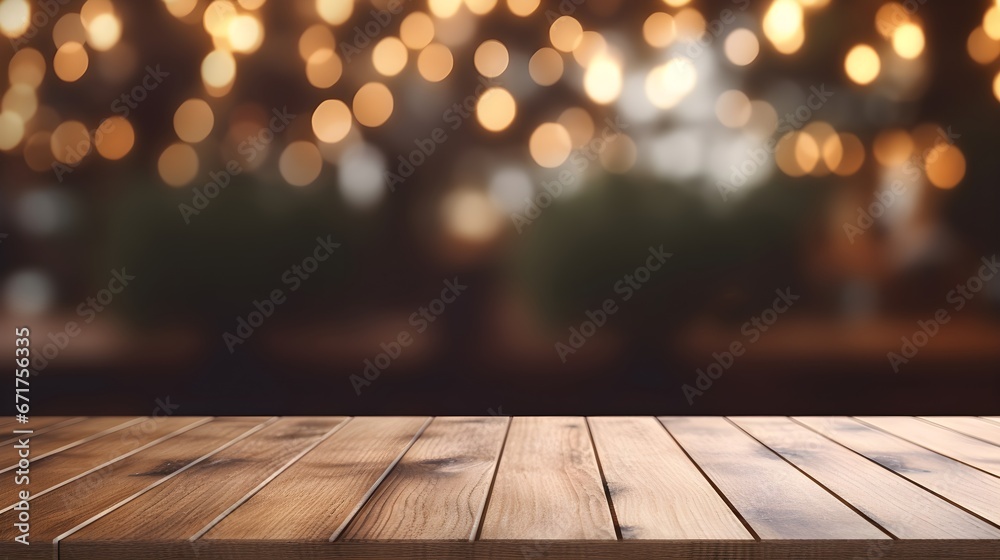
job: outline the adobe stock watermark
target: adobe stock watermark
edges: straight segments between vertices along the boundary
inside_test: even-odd
[[[542,182],[542,190],[533,196],[524,198],[524,210],[510,215],[516,231],[520,234],[542,215],[542,211],[550,206],[569,187],[573,186],[594,161],[629,128],[629,124],[616,115],[613,119],[609,116],[605,120],[605,125],[599,134],[582,146],[574,150],[566,161],[574,169],[564,168],[559,171],[555,179]]]
[[[712,353],[712,362],[704,368],[697,368],[694,384],[684,384],[681,389],[690,406],[694,404],[694,399],[701,396],[735,364],[736,358],[743,356],[749,346],[756,343],[777,321],[779,317],[790,309],[801,296],[792,293],[791,288],[775,290],[776,297],[770,307],[766,308],[758,315],[753,316],[741,326],[740,332],[743,337],[732,341],[725,351]]]
[[[379,346],[381,350],[372,358],[366,358],[363,362],[362,374],[353,374],[348,378],[358,397],[361,395],[362,389],[369,386],[402,355],[403,350],[414,342],[414,335],[419,335],[424,333],[468,287],[459,282],[459,277],[444,280],[439,297],[433,299],[426,305],[419,308],[409,316],[408,323],[414,330],[406,329],[401,330],[394,339],[388,342],[382,342]]]
[[[566,342],[560,341],[555,342],[554,349],[561,362],[565,364],[569,355],[574,354],[584,346],[607,322],[609,318],[620,310],[620,303],[629,302],[643,286],[650,281],[654,272],[659,271],[666,262],[674,254],[665,252],[662,244],[658,247],[649,246],[644,264],[615,282],[611,288],[618,297],[607,297],[595,311],[589,309],[584,312],[585,320],[578,326],[569,327],[569,335]]]
[[[761,145],[747,150],[747,156],[741,163],[730,165],[730,170],[729,182],[720,180],[716,182],[716,188],[725,203],[746,184],[750,177],[754,176],[775,153],[779,142],[786,133],[799,130],[805,126],[826,104],[836,93],[831,90],[827,90],[825,84],[810,86],[810,93],[805,102],[792,111],[779,118],[775,132]]]
[[[479,76],[479,83],[471,94],[459,101],[454,103],[442,112],[441,120],[446,126],[439,126],[432,129],[427,135],[413,139],[414,149],[407,153],[398,155],[395,170],[385,170],[385,180],[390,192],[395,192],[397,187],[415,174],[418,169],[431,159],[441,145],[450,140],[449,132],[453,133],[459,130],[467,120],[475,116],[475,109],[479,99],[485,91],[501,83],[493,78]]]
[[[843,229],[850,243],[854,244],[858,236],[862,235],[874,226],[876,220],[883,216],[907,190],[908,185],[900,179],[895,179],[888,187],[880,189],[874,196],[875,200],[869,204],[867,208],[857,207],[857,216],[854,223],[844,222]],[[911,183],[921,178],[926,171],[927,165],[934,163],[944,149],[954,144],[962,135],[953,132],[950,126],[946,129],[939,127],[933,145],[921,154],[915,154],[905,161],[901,168],[902,173],[909,179]]]
[[[275,140],[277,134],[287,128],[297,115],[288,112],[287,106],[280,108],[272,108],[272,115],[267,126],[260,129],[254,134],[248,136],[237,145],[237,153],[243,157],[244,163],[235,158],[229,160],[222,169],[209,172],[209,181],[200,187],[196,186],[192,188],[192,198],[190,204],[184,203],[178,204],[178,209],[181,217],[186,225],[190,225],[192,217],[198,215],[207,209],[211,201],[218,197],[230,184],[233,178],[244,172],[244,164],[250,164],[267,151],[267,147]]]
[[[59,161],[55,161],[50,165],[58,182],[62,183],[67,175],[71,173],[77,168],[84,158],[96,145],[101,143],[104,135],[112,133],[116,128],[114,121],[106,119],[98,127],[83,134],[77,141],[62,147],[62,156]],[[147,65],[145,73],[138,83],[129,90],[123,93],[111,103],[110,108],[112,113],[127,119],[133,110],[146,100],[151,92],[157,89],[170,74],[160,68],[159,63],[155,67]]]
[[[263,301],[254,300],[251,305],[253,309],[247,313],[246,317],[240,316],[236,317],[234,332],[225,331],[222,335],[222,339],[230,354],[234,354],[238,346],[244,344],[265,321],[273,315],[278,307],[287,301],[287,296],[299,290],[305,281],[309,279],[319,268],[320,264],[328,260],[341,245],[332,241],[332,234],[325,237],[316,237],[316,243],[310,255],[286,269],[280,276],[281,286],[270,291]]]
[[[90,324],[104,311],[112,304],[116,296],[124,291],[136,277],[130,274],[123,268],[110,271],[110,277],[105,287],[99,290],[94,295],[86,297],[76,308],[76,313],[82,319],[82,323],[75,321],[67,321],[61,330],[54,333],[49,332],[47,336],[48,340],[32,358],[33,375],[40,375],[70,344],[83,331],[83,327]]]
[[[901,344],[898,351],[891,351],[887,353],[887,359],[894,373],[898,373],[901,367],[909,363],[930,340],[939,334],[943,325],[949,323],[952,318],[952,313],[958,313],[982,291],[988,283],[992,281],[1000,270],[1000,262],[995,254],[990,257],[983,256],[980,260],[981,264],[976,273],[968,278],[965,282],[958,284],[946,294],[945,301],[952,306],[938,308],[930,318],[916,321],[917,329],[910,335],[901,337]]]

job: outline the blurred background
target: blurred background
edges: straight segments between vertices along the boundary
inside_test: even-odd
[[[0,0],[0,93],[0,322],[12,356],[15,326],[31,327],[34,414],[147,414],[166,398],[182,414],[996,414],[1000,395],[1000,279],[993,280],[1000,241],[997,128],[1000,117],[1000,8],[991,0],[961,2],[849,0],[163,0]]]

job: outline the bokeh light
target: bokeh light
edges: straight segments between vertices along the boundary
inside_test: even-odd
[[[97,151],[104,158],[110,160],[119,160],[128,154],[132,149],[135,143],[135,134],[132,125],[124,118],[120,116],[113,116],[104,120],[98,127],[95,132],[94,144]]]
[[[861,44],[853,47],[848,53],[845,59],[845,70],[849,78],[856,83],[862,85],[867,85],[877,78],[881,70],[881,62],[878,53],[869,45]]]
[[[321,142],[332,143],[339,142],[345,138],[351,130],[352,122],[351,111],[343,101],[335,99],[328,99],[319,104],[313,113],[311,123],[314,134]]]
[[[323,161],[319,150],[314,143],[303,141],[296,141],[288,145],[282,152],[279,158],[279,170],[283,179],[292,186],[305,186],[314,182],[321,173]]]
[[[454,64],[453,55],[448,47],[439,43],[431,43],[420,52],[417,63],[419,73],[426,80],[430,82],[439,82],[445,79],[452,71]]]
[[[529,150],[533,159],[538,165],[548,168],[554,168],[563,164],[570,155],[572,148],[572,140],[567,130],[561,125],[557,123],[544,123],[534,130],[529,141]]]
[[[199,170],[199,158],[194,148],[187,144],[181,143],[175,143],[166,148],[160,155],[157,166],[160,177],[167,185],[174,187],[181,187],[193,181]]]
[[[479,45],[474,54],[474,63],[478,72],[484,76],[491,78],[499,76],[506,70],[509,62],[509,55],[505,46],[500,42],[496,40],[487,40]]]
[[[378,82],[369,82],[361,87],[354,96],[353,103],[353,112],[357,121],[365,127],[378,127],[385,123],[392,114],[394,105],[392,93],[387,86]]]
[[[529,60],[529,74],[533,81],[539,85],[544,86],[549,86],[557,82],[563,76],[564,64],[561,55],[554,49],[547,47],[543,47],[534,53]]]
[[[476,117],[480,124],[488,131],[497,132],[506,129],[514,120],[516,113],[516,103],[514,98],[507,89],[495,87],[486,90],[478,99],[476,109]]]

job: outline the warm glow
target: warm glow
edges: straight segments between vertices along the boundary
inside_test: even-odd
[[[516,113],[516,103],[513,96],[504,88],[495,87],[487,90],[481,95],[477,103],[476,112],[477,119],[486,130],[497,132],[506,129],[514,120]]]
[[[691,8],[684,8],[674,15],[674,21],[677,33],[677,37],[683,40],[696,40],[701,38],[705,33],[707,24],[705,18],[697,9]]]
[[[339,56],[331,48],[321,48],[313,53],[308,59],[306,65],[306,77],[312,86],[323,89],[328,88],[336,84],[342,75],[343,69],[343,65]]]
[[[857,172],[861,167],[865,160],[865,150],[863,144],[856,135],[848,133],[843,133],[838,135],[841,146],[841,158],[839,163],[833,170],[837,175],[844,176],[848,176]]]
[[[579,45],[582,40],[583,29],[580,23],[574,18],[570,16],[561,16],[552,23],[549,30],[549,37],[552,44],[557,50],[564,52],[570,52]]]
[[[373,50],[372,57],[372,61],[376,71],[385,76],[394,76],[401,72],[405,66],[408,58],[408,53],[406,45],[399,39],[395,37],[386,37],[377,43]]]
[[[998,73],[993,81],[993,89],[994,95],[1000,102],[1000,73]]]
[[[456,13],[462,4],[462,0],[428,0],[428,7],[431,13],[438,18],[449,18],[456,14]]]
[[[442,215],[443,221],[449,233],[458,239],[466,242],[481,243],[491,240],[498,234],[503,223],[503,218],[486,194],[478,189],[464,188],[450,192],[442,202]]]
[[[15,148],[22,140],[25,132],[24,121],[19,114],[9,111],[4,111],[0,113],[0,150],[6,151]]]
[[[791,177],[800,177],[809,172],[803,168],[799,163],[798,153],[799,149],[799,132],[789,132],[782,137],[776,145],[774,154],[775,162],[780,170],[787,175]],[[814,140],[812,145],[815,146]],[[807,149],[804,147],[803,152]],[[803,153],[804,156],[808,154]]]
[[[161,178],[168,185],[174,187],[181,187],[191,182],[198,173],[199,159],[194,149],[189,145],[176,142],[163,151],[158,161],[158,171]]]
[[[654,12],[645,21],[643,27],[643,36],[645,40],[650,46],[658,48],[665,47],[672,43],[677,33],[673,17],[666,13],[660,12]]]
[[[595,31],[585,31],[582,36],[581,42],[573,51],[574,60],[581,66],[586,67],[597,57],[606,53],[607,49],[607,42],[601,34]]]
[[[304,141],[296,141],[288,145],[281,154],[279,160],[279,170],[284,180],[292,186],[305,186],[315,181],[321,173],[323,160],[319,150],[313,143]]]
[[[584,88],[588,96],[595,102],[601,104],[608,104],[618,99],[622,89],[622,70],[619,62],[607,55],[600,55],[591,61],[584,74]]]
[[[749,98],[742,91],[736,90],[729,90],[721,94],[718,98],[715,107],[716,116],[723,125],[730,128],[740,128],[748,123],[753,112]]]
[[[529,150],[532,157],[537,164],[543,167],[554,168],[563,164],[570,155],[572,148],[572,140],[567,130],[561,125],[557,123],[546,123],[539,126],[532,134],[529,141]]]
[[[305,30],[299,38],[298,47],[299,54],[302,59],[306,61],[316,52],[324,48],[333,51],[336,47],[335,41],[333,35],[328,26],[321,24],[314,24]]]
[[[451,52],[447,47],[439,43],[431,43],[420,52],[417,62],[418,69],[422,77],[429,82],[438,82],[446,78],[452,70],[454,62]]]
[[[3,112],[12,112],[20,116],[22,121],[27,122],[34,116],[38,108],[38,99],[34,88],[29,85],[21,83],[16,83],[11,85],[7,92],[3,95],[1,107]]]
[[[184,18],[190,14],[198,4],[198,0],[163,0],[170,14],[177,18]]]
[[[471,13],[478,15],[485,15],[494,9],[498,2],[498,0],[465,0],[465,4]]]
[[[802,30],[803,24],[803,11],[801,5],[793,0],[775,0],[765,14],[762,25],[765,36],[775,45],[787,44],[793,41]]]
[[[995,40],[1000,40],[1000,6],[994,5],[988,9],[984,16],[982,27],[989,37]]]
[[[320,141],[328,143],[335,143],[344,139],[351,130],[352,122],[352,115],[350,110],[344,102],[336,99],[331,99],[322,102],[314,111],[311,123],[314,134]]]
[[[56,127],[50,138],[50,145],[53,156],[57,161],[68,164],[76,164],[90,152],[92,146],[90,134],[87,128],[80,121],[67,121]]]
[[[201,99],[189,99],[180,105],[174,115],[173,123],[176,134],[183,141],[189,143],[196,143],[205,139],[213,129],[214,123],[214,114],[208,103]]]
[[[890,129],[882,132],[875,138],[873,145],[873,154],[876,160],[880,164],[887,167],[897,166],[903,164],[914,152],[915,148],[915,144],[914,140],[908,132],[902,129]]]
[[[535,11],[538,7],[540,3],[540,0],[507,0],[508,7],[513,14],[522,17],[526,17]]]
[[[344,23],[351,15],[353,10],[354,0],[316,0],[316,10],[320,17],[330,25],[338,25]]]
[[[207,55],[204,59],[201,66],[201,73],[203,82],[208,86],[216,88],[223,88],[234,82],[236,71],[236,67],[235,60],[229,52],[221,50],[214,50]]]
[[[675,106],[694,89],[697,82],[697,74],[694,66],[690,59],[682,57],[672,59],[666,63],[653,69],[646,78],[645,88],[648,99],[656,106],[662,109],[669,109]]]
[[[538,84],[544,86],[548,86],[557,82],[562,76],[564,69],[564,65],[562,57],[556,50],[548,47],[543,47],[534,53],[529,61],[528,69],[530,77]]]
[[[122,30],[121,23],[117,17],[112,13],[101,13],[95,17],[85,26],[88,38],[88,44],[97,51],[107,51],[116,45],[121,36]]]
[[[738,66],[745,66],[753,62],[759,54],[760,46],[757,36],[750,30],[741,28],[735,30],[728,35],[724,44],[724,49],[727,59],[732,63]]]
[[[870,46],[863,44],[859,44],[851,49],[845,59],[845,69],[848,76],[851,80],[861,85],[869,84],[877,78],[881,69],[880,59],[878,53]]]
[[[89,66],[89,58],[85,49],[80,43],[72,42],[66,43],[57,50],[53,60],[53,69],[56,75],[62,80],[66,82],[73,82],[81,78],[85,73]]]
[[[400,38],[405,45],[410,49],[419,50],[424,48],[433,40],[435,32],[434,24],[432,18],[424,12],[413,12],[405,17],[401,23],[400,32]]]
[[[923,31],[918,25],[911,23],[907,23],[897,27],[892,36],[892,44],[893,48],[898,55],[905,59],[913,59],[919,56],[923,51],[925,44],[925,39]]]
[[[28,30],[31,24],[31,7],[28,0],[0,0],[0,31],[6,36],[10,38],[15,38],[20,36]]]
[[[353,112],[358,122],[367,127],[377,127],[385,123],[393,113],[393,97],[388,87],[378,82],[369,82],[361,87],[355,95],[353,102]]]
[[[978,27],[970,33],[967,43],[967,49],[971,58],[978,63],[984,65],[992,63],[1000,54],[1000,42],[989,37],[982,27]]]
[[[30,48],[18,50],[11,58],[8,64],[8,72],[9,80],[11,84],[21,83],[36,88],[40,85],[44,76],[46,67],[45,60],[37,50]]]
[[[951,189],[958,185],[964,177],[966,169],[966,160],[961,151],[955,145],[945,144],[937,147],[927,156],[926,165],[926,173],[929,181],[935,186],[942,189]]]
[[[244,53],[253,53],[262,45],[264,33],[261,23],[253,16],[244,14],[233,18],[229,23],[227,29],[227,38],[232,49],[237,52]]]
[[[574,147],[581,147],[593,138],[595,130],[595,125],[593,119],[585,109],[577,107],[572,107],[563,111],[557,120],[558,124],[562,125],[566,129],[569,134]]]
[[[837,131],[828,123],[821,121],[812,121],[802,129],[797,148],[801,148],[800,164],[804,169],[808,167],[811,175],[818,176],[825,176],[838,166],[843,156],[843,151]],[[810,138],[815,147],[815,161],[813,164],[813,146],[808,146],[808,141],[804,140],[805,135]]]
[[[494,40],[488,40],[479,45],[474,54],[474,64],[479,73],[486,77],[496,77],[502,74],[507,68],[509,61],[509,57],[507,49],[501,42]]]
[[[229,32],[229,25],[231,21],[237,17],[237,11],[235,5],[231,2],[227,0],[215,0],[206,7],[202,20],[204,29],[213,37],[220,38],[226,37]]]
[[[104,120],[99,126],[95,133],[95,148],[101,156],[109,160],[119,160],[129,153],[134,145],[135,135],[133,128],[127,120],[119,116],[113,116]]]
[[[68,42],[77,42],[83,44],[87,42],[87,31],[84,27],[80,15],[76,13],[70,13],[63,16],[58,20],[53,28],[52,35],[53,43],[57,48]]]

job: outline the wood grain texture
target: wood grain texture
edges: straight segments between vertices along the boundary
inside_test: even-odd
[[[596,450],[623,539],[754,539],[739,519],[656,419],[652,417],[593,417],[588,419]]]
[[[37,435],[20,436],[30,438],[30,454],[29,461],[34,462],[46,457],[85,443],[143,421],[145,417],[94,417]],[[13,470],[17,463],[17,451],[11,444],[3,448],[1,465],[9,465],[0,470],[0,474]]]
[[[1000,479],[964,464],[849,418],[841,417],[795,417],[794,419],[812,429],[956,504],[996,524],[1000,524]]]
[[[63,539],[60,546],[60,557],[74,558],[77,543],[99,542],[108,546],[109,558],[143,558],[153,551],[142,545],[148,542],[187,541],[271,475],[303,449],[330,434],[346,418],[332,417],[328,418],[285,418],[269,425],[174,477]]]
[[[954,431],[1000,446],[1000,425],[992,423],[985,419],[974,417],[965,417],[951,416],[947,417],[937,416],[935,417],[920,417],[922,420],[946,427]]]
[[[341,429],[297,462],[205,534],[200,540],[309,541],[327,542],[342,530],[430,420],[425,417],[366,417],[352,419]]]
[[[103,512],[185,467],[204,455],[259,427],[267,418],[222,418],[197,427],[153,446],[140,453],[106,466],[54,491],[31,500],[31,545],[27,546],[13,543],[15,510],[0,514],[0,557],[7,555],[24,560],[41,559],[51,560],[55,550],[54,539],[90,518]]]
[[[863,422],[924,447],[1000,477],[1000,449],[996,446],[946,428],[911,417],[876,417],[866,416],[857,418]]]
[[[30,547],[14,543],[18,510],[0,510],[0,558],[133,560],[139,558],[170,560],[372,559],[376,558],[493,559],[727,558],[816,560],[832,558],[967,559],[1000,559],[1000,478],[856,419],[763,417],[707,418],[604,417],[499,418],[475,417],[409,418],[172,418],[166,425],[143,417],[132,420],[93,418],[51,428],[50,455],[33,463]],[[890,420],[926,438],[915,422],[928,427],[940,444],[1000,447],[952,429],[962,428],[991,438],[990,419],[945,417],[948,427],[922,419]],[[86,430],[65,430],[88,421]]]
[[[31,465],[31,482],[32,494],[36,496],[43,495],[54,487],[88,471],[142,450],[144,446],[184,429],[208,421],[208,417],[177,417],[173,418],[149,418],[144,421],[107,434],[57,454],[42,458]],[[18,488],[14,485],[0,485],[0,512],[5,511],[16,501]]]
[[[438,417],[432,422],[393,470],[341,536],[341,540],[473,540],[478,528],[509,423],[508,417]]]
[[[0,434],[4,438],[0,440],[0,445],[7,446],[5,445],[13,443],[18,439],[12,431],[16,430],[28,429],[33,431],[33,435],[38,435],[75,423],[83,421],[87,417],[79,416],[75,417],[69,416],[47,416],[43,417],[31,417],[27,425],[21,424],[12,419],[8,419],[8,423],[0,429]]]
[[[887,535],[758,442],[722,417],[664,417],[660,419],[678,442],[691,456],[761,539],[889,539]]]
[[[757,439],[884,528],[897,538],[906,539],[1000,539],[1000,530],[993,526],[922,489],[911,482],[785,417],[734,417],[730,419]]]
[[[481,539],[568,539],[573,540],[616,539],[615,530],[586,422],[581,417],[519,417],[512,420],[483,523]]]

